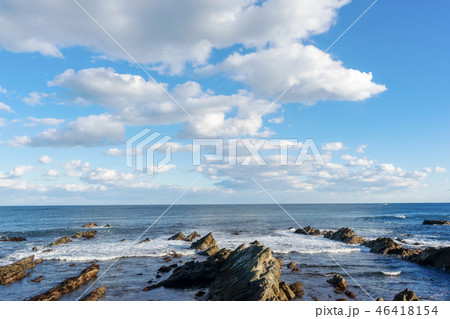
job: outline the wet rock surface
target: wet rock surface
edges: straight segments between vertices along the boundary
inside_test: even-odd
[[[334,232],[326,232],[324,236],[326,238],[328,238],[334,240],[343,242],[347,244],[360,244],[364,242],[364,238],[362,237],[357,236],[354,231],[349,228],[342,228]]]
[[[337,289],[343,291],[344,291],[347,289],[348,285],[345,279],[340,275],[336,274],[334,277],[328,280],[327,281]]]
[[[34,260],[34,255],[27,257],[22,259],[12,264],[0,267],[0,284],[4,285],[13,283],[26,277],[30,274],[25,273],[27,269],[31,269],[35,267],[35,266],[43,261],[42,259]]]
[[[419,301],[419,300],[414,291],[410,291],[408,288],[403,291],[399,293],[394,297],[393,301]]]
[[[201,237],[200,234],[199,234],[195,231],[189,235],[185,238],[185,241],[189,241],[189,242]]]
[[[446,220],[424,220],[423,223],[423,225],[450,225],[450,221]]]
[[[308,226],[304,228],[300,228],[296,230],[295,229],[295,233],[309,235],[315,236],[322,235],[326,233],[326,231],[321,231],[310,226]]]
[[[87,228],[98,227],[98,225],[92,222],[88,223],[87,223],[82,226],[82,227]]]
[[[35,296],[29,299],[31,301],[50,301],[59,300],[61,297],[63,295],[76,290],[96,276],[99,270],[99,265],[95,264],[92,264],[81,272],[78,277],[71,277],[63,281],[55,287],[41,294]]]
[[[12,236],[14,237],[9,237],[1,239],[1,241],[6,242],[17,242],[26,241],[27,239],[22,237]]]
[[[96,231],[88,231],[86,232],[79,232],[71,237],[74,238],[81,238],[89,239],[94,238],[95,234],[96,236]]]
[[[82,301],[96,301],[106,293],[106,287],[102,286],[95,289],[87,295],[81,299],[79,300]]]
[[[63,236],[65,237],[62,237],[56,240],[52,243],[51,242],[50,246],[54,246],[66,244],[69,242],[72,242],[71,238],[67,236]]]
[[[450,271],[450,247],[445,247],[443,248],[428,248],[417,254],[409,256],[406,259],[417,263],[423,265],[427,265],[439,268],[443,268],[447,271]]]
[[[416,254],[421,251],[416,250],[412,250],[404,247],[400,244],[396,243],[392,238],[385,237],[381,237],[371,241],[366,241],[363,245],[371,249],[370,252],[379,254],[392,255],[408,256]]]

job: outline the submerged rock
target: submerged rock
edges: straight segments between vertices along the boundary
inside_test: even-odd
[[[184,288],[209,288],[207,300],[289,300],[294,293],[287,285],[281,283],[281,289],[279,279],[281,272],[280,267],[276,259],[273,257],[270,249],[263,246],[250,246],[246,248],[243,244],[230,253],[227,249],[223,249],[203,262],[188,262],[174,270],[171,276],[158,284],[148,287],[148,289],[153,289],[159,287],[186,289]]]
[[[297,265],[295,262],[291,261],[288,265],[287,263],[287,268],[290,269],[294,269]]]
[[[26,238],[14,236],[15,237],[11,237],[2,239],[3,242],[19,242],[28,240]]]
[[[29,269],[34,268],[35,266],[43,261],[42,259],[34,260],[34,255],[27,257],[22,259],[12,264],[0,267],[0,284],[4,285],[9,284],[22,279],[28,276],[30,274],[26,274],[26,270]]]
[[[310,226],[308,226],[304,228],[300,228],[296,230],[295,229],[295,233],[303,234],[308,235],[316,236],[318,235],[322,235],[326,233],[326,231],[321,231]]]
[[[96,276],[99,270],[99,265],[93,264],[88,267],[81,272],[79,276],[75,277],[71,277],[67,279],[62,282],[57,286],[39,295],[33,297],[28,300],[33,301],[48,301],[59,300],[62,295],[76,290],[83,285]]]
[[[394,297],[393,301],[419,301],[419,300],[414,291],[410,291],[407,287],[405,290],[399,293]]]
[[[106,287],[102,286],[100,287],[95,289],[87,295],[81,299],[79,300],[84,301],[97,301],[100,297],[104,295],[106,291]]]
[[[205,236],[191,244],[191,248],[196,250],[203,251],[214,246],[216,246],[216,242],[212,235],[212,233],[210,233]]]
[[[345,279],[340,275],[336,274],[334,277],[326,281],[333,285],[336,289],[343,291],[344,291],[347,289],[348,285]]]
[[[52,243],[49,245],[52,246],[67,244],[68,242],[72,242],[72,241],[69,236],[66,236],[62,237],[56,240]]]
[[[36,278],[32,280],[31,281],[31,282],[40,283],[43,277],[44,276],[40,276]]]
[[[145,239],[140,241],[139,244],[146,242],[150,242],[150,238],[148,237],[146,238]]]
[[[450,225],[450,221],[444,220],[424,220],[423,223],[423,225]]]
[[[79,232],[71,237],[74,238],[78,238],[82,237],[86,239],[90,239],[94,237],[96,233],[96,231],[92,231],[94,230],[90,231],[84,232]]]
[[[194,240],[194,239],[202,237],[199,235],[201,234],[198,234],[195,230],[194,232],[190,234],[190,235],[185,238],[185,241],[189,241],[189,242]]]
[[[184,233],[178,232],[177,233],[169,238],[167,239],[170,240],[183,240],[187,237],[183,234]]]
[[[364,238],[362,237],[357,236],[354,231],[348,228],[342,228],[334,232],[326,232],[324,236],[325,237],[334,240],[343,242],[347,244],[360,244],[364,242]]]
[[[297,283],[294,283],[289,286],[290,288],[297,297],[301,297],[304,293],[303,288],[302,290],[303,286],[300,282],[295,282]]]
[[[87,228],[98,227],[98,225],[92,222],[85,224],[81,227]]]

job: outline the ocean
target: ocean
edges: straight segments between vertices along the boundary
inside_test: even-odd
[[[220,248],[235,248],[243,243],[248,244],[255,240],[271,248],[276,257],[281,257],[286,265],[291,260],[298,264],[301,272],[293,273],[284,268],[281,279],[289,284],[298,281],[304,285],[304,300],[334,300],[345,296],[339,296],[327,281],[333,273],[340,273],[345,277],[357,300],[371,300],[370,296],[391,301],[395,294],[407,288],[415,291],[420,300],[450,300],[450,273],[440,269],[422,266],[395,257],[370,253],[368,248],[357,245],[348,245],[319,236],[313,237],[294,233],[289,227],[299,228],[291,218],[276,205],[175,205],[157,220],[169,206],[56,206],[0,207],[0,238],[16,236],[26,237],[27,241],[19,242],[0,242],[0,265],[6,265],[33,254],[45,261],[31,270],[30,276],[12,284],[0,286],[0,300],[24,300],[50,289],[66,278],[77,275],[94,260],[100,265],[99,279],[91,289],[104,285],[108,290],[101,300],[194,300],[198,289],[184,290],[160,288],[146,292],[142,290],[150,279],[156,282],[165,278],[170,274],[162,274],[162,278],[155,278],[158,268],[165,264],[161,257],[172,251],[182,254],[181,262],[205,259],[189,248],[190,244],[184,241],[168,241],[167,238],[179,231],[187,235],[195,230],[203,236],[211,231]],[[382,236],[405,239],[407,248],[418,248],[450,246],[450,226],[436,225],[431,226],[421,225],[424,219],[450,219],[450,203],[436,204],[287,204],[282,207],[304,228],[308,225],[324,230],[335,230],[347,226],[368,240]],[[90,240],[76,239],[65,245],[55,246],[51,252],[44,252],[55,239],[88,230],[80,226],[90,221],[98,224],[96,237]],[[75,291],[63,296],[60,300],[77,300],[90,285],[86,285]],[[39,276],[44,276],[40,284],[30,281]],[[151,238],[149,242],[135,243],[147,237]],[[153,222],[154,224],[144,235],[143,233]],[[36,246],[39,251],[31,251]]]

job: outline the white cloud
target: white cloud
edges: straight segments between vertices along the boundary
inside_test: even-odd
[[[113,183],[119,181],[128,181],[134,179],[135,177],[133,174],[129,173],[120,173],[117,171],[112,169],[96,168],[96,169],[89,171],[84,177],[83,175],[83,179],[92,182],[106,182]]]
[[[322,150],[327,151],[336,151],[343,150],[344,148],[343,144],[340,142],[333,142],[331,143],[326,143],[323,147],[322,145]]]
[[[105,153],[105,155],[110,156],[124,156],[125,154],[125,150],[121,150],[117,148],[112,148],[108,149]]]
[[[53,169],[49,169],[44,175],[44,176],[51,177],[58,177],[60,175],[58,171]]]
[[[122,123],[130,125],[140,125],[186,123],[181,135],[185,137],[199,136],[213,137],[248,136],[269,136],[273,132],[262,127],[263,121],[257,118],[272,104],[268,100],[255,99],[251,93],[242,90],[232,95],[213,95],[207,92],[203,92],[199,84],[195,82],[188,82],[177,85],[171,92],[166,84],[161,84],[195,119],[199,125],[193,122],[183,110],[169,99],[165,93],[153,82],[136,75],[116,73],[112,68],[91,68],[78,71],[67,70],[48,83],[52,86],[61,86],[69,89],[72,95],[76,96],[75,102],[87,104],[99,104],[109,109]],[[276,104],[270,111],[274,111],[280,106]],[[227,116],[232,112],[237,114],[233,117]]]
[[[7,90],[1,86],[0,87],[0,93],[4,93],[2,94],[7,93]]]
[[[6,120],[4,118],[0,118],[0,127],[2,127],[6,125]]]
[[[53,160],[52,158],[46,155],[42,155],[44,156],[39,157],[38,161],[43,164],[48,164],[52,162]]]
[[[33,166],[19,165],[9,171],[8,175],[11,177],[21,177],[25,175],[27,173],[33,170],[34,168]]]
[[[436,166],[435,171],[437,173],[446,173],[447,171],[446,169],[442,167]]]
[[[10,106],[7,105],[1,102],[0,103],[0,110],[8,112],[13,112]]]
[[[101,114],[99,115],[92,115],[85,117],[80,117],[73,121],[67,123],[66,127],[59,129],[50,129],[40,133],[32,138],[26,136],[20,137],[16,137],[11,140],[6,143],[11,146],[21,146],[26,145],[36,147],[67,147],[82,146],[91,147],[113,143],[117,143],[123,140],[124,136],[124,126],[116,117],[109,114]]]
[[[30,92],[28,96],[23,98],[22,101],[31,106],[39,105],[43,104],[41,100],[46,97],[48,96],[48,94],[39,92]]]
[[[272,118],[268,120],[269,123],[280,124],[282,124],[284,120],[284,117],[282,116],[280,117]]]
[[[32,122],[25,125],[28,126],[34,126],[38,124],[50,126],[57,126],[65,122],[65,120],[64,119],[48,118],[43,118],[27,117],[28,120]]]
[[[426,173],[432,173],[432,169],[428,167],[424,167],[426,168],[423,168],[423,171]]]
[[[368,145],[366,144],[362,144],[364,145],[359,145],[356,150],[356,152],[361,153],[361,154],[365,152],[365,148],[366,149]]]
[[[262,48],[269,43],[282,44],[325,32],[335,21],[338,9],[351,0],[269,0],[262,3],[255,0],[179,1],[171,2],[154,0],[133,2],[109,1],[108,3],[92,1],[83,3],[87,10],[130,52],[142,63],[159,63],[159,69],[169,66],[172,72],[180,72],[187,61],[196,64],[205,64],[213,48],[224,48],[240,43],[247,47]],[[0,13],[0,43],[5,49],[15,52],[39,52],[44,55],[62,57],[61,49],[66,47],[81,46],[92,48],[112,58],[129,59],[116,44],[95,25],[86,14],[71,2],[62,2],[55,5],[44,0],[36,0],[31,8],[26,2],[8,0]]]
[[[262,98],[278,98],[289,86],[294,85],[283,95],[281,102],[301,102],[307,104],[312,104],[321,100],[356,101],[365,100],[386,90],[385,86],[372,82],[372,74],[361,72],[357,70],[345,68],[342,62],[333,60],[329,54],[323,55],[322,51],[311,45],[305,46],[299,43],[292,43],[281,47],[272,47],[259,51],[245,54],[241,54],[236,52],[231,55],[221,64],[215,67],[209,67],[204,70],[213,71],[226,71],[234,80],[243,82],[251,86],[255,95]],[[314,61],[317,61],[312,68],[305,72]],[[294,81],[303,74],[299,82]]]
[[[62,163],[62,167],[64,170],[66,175],[70,177],[78,177],[82,176],[83,173],[90,171],[90,166],[89,162],[84,162],[80,160],[73,160],[71,161]]]

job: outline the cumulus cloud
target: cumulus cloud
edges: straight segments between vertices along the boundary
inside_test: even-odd
[[[22,101],[31,106],[33,106],[43,104],[41,100],[43,98],[48,96],[48,94],[39,92],[30,92],[28,96],[23,98]]]
[[[106,3],[101,1],[81,2],[92,15],[126,48],[142,63],[153,64],[163,69],[168,67],[172,73],[180,72],[187,61],[196,64],[205,64],[213,49],[227,48],[237,43],[252,48],[263,48],[269,43],[280,44],[306,38],[327,31],[335,21],[338,9],[351,0],[301,0],[269,0],[261,3],[255,0],[179,1],[170,2],[153,0],[132,2],[110,1]],[[61,2],[56,5],[44,0],[36,0],[32,7],[21,1],[7,0],[0,13],[0,43],[5,49],[15,52],[39,52],[44,55],[55,57],[63,57],[61,48],[77,46],[89,47],[112,58],[129,59],[119,47],[110,39],[78,8],[71,2]]]
[[[293,43],[280,47],[271,47],[260,51],[244,54],[236,52],[231,55],[219,66],[205,68],[209,71],[223,71],[229,73],[234,80],[243,82],[251,86],[257,97],[277,99],[288,87],[292,86],[280,99],[284,102],[301,102],[307,104],[312,104],[321,100],[356,101],[365,100],[386,90],[385,86],[372,82],[372,73],[365,73],[357,70],[344,67],[342,62],[333,60],[329,54],[323,55],[322,51],[311,45],[305,46],[299,43]],[[305,72],[312,63],[314,66]],[[300,76],[302,77],[296,82]]]
[[[340,142],[334,142],[330,143],[326,143],[326,144],[322,146],[322,150],[327,151],[338,151],[344,149],[344,145]]]
[[[51,177],[58,177],[60,175],[58,171],[53,169],[49,169],[44,175],[44,176]]]
[[[3,111],[9,112],[13,112],[10,106],[7,105],[1,102],[0,103],[0,110]]]
[[[44,155],[40,157],[39,156],[38,161],[42,164],[48,164],[52,162],[53,160],[50,156],[46,155]]]
[[[33,170],[34,168],[33,166],[19,165],[9,171],[8,175],[11,177],[21,177],[25,175],[27,173]]]
[[[230,95],[216,95],[203,91],[199,84],[191,81],[175,86],[173,90],[169,90],[168,85],[163,83],[161,85],[167,91],[183,106],[196,121],[195,122],[177,105],[171,101],[158,85],[137,75],[116,73],[112,68],[91,68],[77,71],[67,70],[48,83],[52,86],[61,86],[68,89],[73,98],[73,102],[88,104],[99,104],[107,108],[125,124],[132,125],[141,125],[187,123],[179,135],[185,137],[199,136],[211,137],[260,136],[269,136],[273,132],[262,127],[263,123],[258,117],[271,105],[270,101],[257,99],[249,92],[241,90],[236,94]],[[271,111],[275,111],[280,105],[276,104]],[[234,112],[236,116],[227,116]]]
[[[366,144],[362,144],[364,145],[360,145],[356,148],[356,152],[361,153],[361,154],[365,152],[365,148],[366,149],[368,145]]]
[[[446,169],[442,167],[436,166],[435,171],[437,173],[446,173],[447,171]]]
[[[21,146],[26,145],[34,147],[68,147],[81,146],[92,147],[107,144],[113,144],[123,141],[125,128],[119,119],[109,114],[102,114],[98,115],[92,115],[85,117],[80,117],[75,120],[68,123],[66,127],[59,129],[50,129],[40,133],[32,138],[26,136],[20,137],[16,137],[6,143],[11,146]]]

